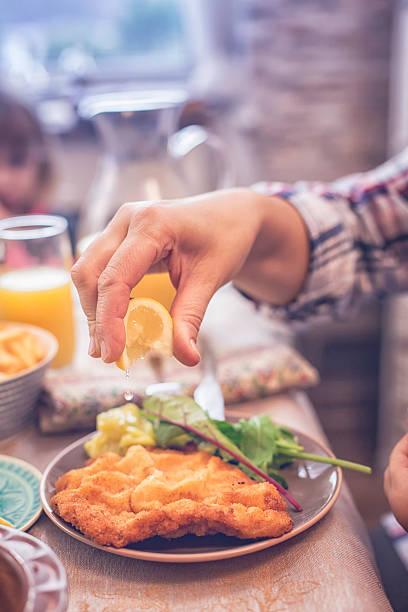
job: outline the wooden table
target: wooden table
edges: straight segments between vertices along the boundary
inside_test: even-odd
[[[262,611],[321,612],[325,610],[371,612],[391,610],[377,574],[366,532],[347,489],[344,485],[342,492],[336,504],[326,517],[308,531],[282,544],[260,552],[229,560],[194,564],[164,564],[147,562],[120,557],[86,546],[60,531],[44,514],[30,530],[31,534],[44,541],[54,549],[66,568],[70,587],[69,612],[165,612],[170,611],[231,612],[258,612]],[[240,405],[228,414],[245,416],[268,412],[278,421],[293,427],[321,441],[326,442],[313,409],[303,394],[297,393]],[[42,470],[59,451],[80,436],[80,434],[45,436],[39,434],[33,426],[11,438],[0,443],[0,452],[25,459]]]

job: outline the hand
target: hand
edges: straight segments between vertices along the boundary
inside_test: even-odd
[[[9,217],[14,216],[14,214],[7,209],[2,203],[0,200],[0,219],[8,218]]]
[[[404,528],[408,531],[408,434],[406,434],[397,444],[394,448],[389,459],[389,464],[385,472],[384,479],[384,488],[392,510],[396,518]]]
[[[78,290],[82,306],[88,319],[91,340],[89,353],[110,363],[119,357],[125,345],[125,332],[123,322],[127,309],[131,290],[148,271],[168,270],[177,292],[171,311],[174,323],[174,354],[184,365],[195,365],[200,359],[195,343],[198,331],[208,303],[217,289],[232,279],[244,290],[261,299],[265,299],[277,304],[287,303],[302,286],[308,265],[308,241],[303,223],[299,215],[290,204],[281,199],[264,196],[248,189],[235,189],[186,199],[158,203],[154,202],[129,203],[122,206],[104,231],[89,247],[72,270],[72,278]]]

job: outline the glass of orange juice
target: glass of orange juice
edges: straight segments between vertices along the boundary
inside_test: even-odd
[[[27,215],[19,217],[13,217],[0,220],[0,319],[5,320],[33,324],[48,330],[55,335],[59,343],[59,349],[52,367],[60,367],[70,364],[73,358],[75,346],[75,329],[70,277],[69,271],[72,263],[72,253],[67,231],[67,222],[63,217],[47,215]]]

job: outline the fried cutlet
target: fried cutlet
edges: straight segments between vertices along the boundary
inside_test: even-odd
[[[111,453],[107,453],[88,463],[85,467],[67,472],[56,482],[56,493],[51,500],[51,506],[56,513],[98,544],[120,547],[155,536],[174,538],[187,534],[206,535],[220,533],[245,539],[253,538],[278,537],[291,530],[293,522],[286,509],[286,503],[272,484],[265,482],[255,482],[239,469],[204,451],[185,452],[174,450],[147,449],[141,446],[131,446],[124,457]]]

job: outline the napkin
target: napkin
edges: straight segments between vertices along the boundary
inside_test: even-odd
[[[63,373],[54,370],[47,373],[44,389],[38,401],[38,422],[40,430],[44,433],[51,433],[90,429],[95,428],[97,414],[111,408],[125,403],[125,393],[130,390],[133,394],[133,401],[139,405],[143,400],[146,386],[159,380],[181,382],[183,394],[192,395],[201,377],[200,367],[188,368],[176,363],[174,359],[164,359],[159,369],[157,358],[153,360],[146,359],[136,365],[129,379],[114,366],[108,367],[104,364],[100,364],[100,371],[86,372],[80,370]],[[261,398],[290,389],[310,387],[318,383],[319,378],[317,370],[290,345],[280,344],[269,347],[262,346],[230,353],[219,358],[217,374],[226,404],[234,404]]]

